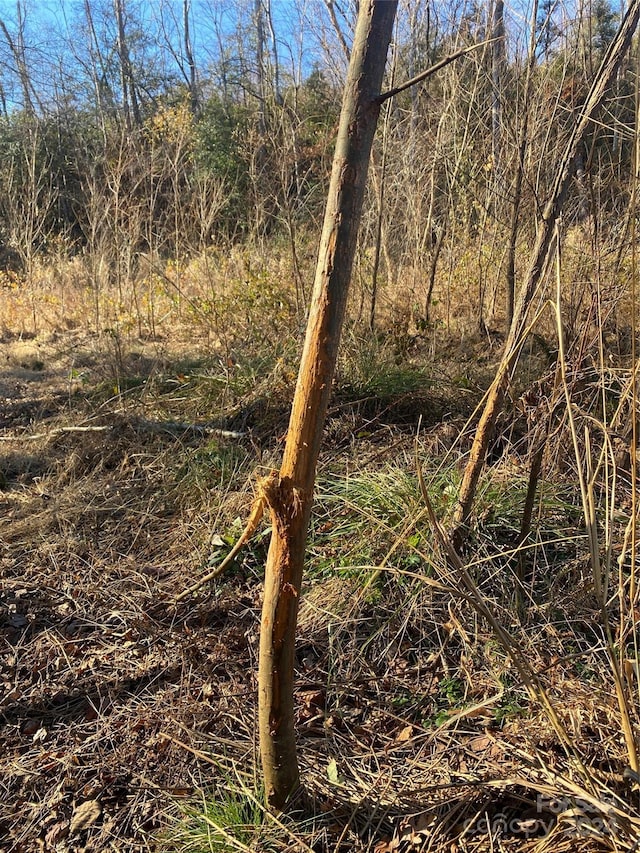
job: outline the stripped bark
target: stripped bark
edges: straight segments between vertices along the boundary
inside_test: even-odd
[[[308,525],[323,427],[331,390],[357,238],[372,143],[380,110],[379,96],[397,4],[396,0],[368,0],[361,2],[345,91],[307,330],[281,470],[261,484],[272,522],[272,536],[265,572],[265,588],[260,641],[259,684],[259,718],[260,746],[267,802],[280,810],[300,787],[294,727],[293,686],[295,633]]]

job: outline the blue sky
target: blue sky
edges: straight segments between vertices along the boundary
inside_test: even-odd
[[[26,22],[26,39],[34,78],[42,89],[45,99],[57,72],[59,80],[65,78],[69,91],[73,90],[73,76],[88,48],[88,40],[82,25],[84,0],[21,0]],[[296,79],[307,75],[317,60],[338,76],[344,72],[344,60],[336,43],[322,0],[271,0],[272,12],[280,66],[283,73]],[[255,0],[192,0],[192,34],[196,63],[204,74],[219,55],[221,42],[233,56],[237,44],[233,34],[239,19],[249,29]],[[125,0],[125,6],[132,20],[140,20],[144,34],[151,40],[149,56],[162,60],[178,76],[177,66],[166,47],[167,33],[177,53],[181,52],[182,0]],[[512,0],[506,4],[511,56],[526,49],[529,12],[528,0]],[[472,0],[431,0],[431,26],[445,32],[449,30],[452,17],[459,16]],[[97,28],[110,31],[106,43],[115,44],[113,0],[91,0]],[[20,96],[9,69],[12,63],[0,34],[0,75],[9,101]],[[426,9],[427,0],[400,0],[399,26],[405,31],[409,24],[409,14],[417,8]],[[16,21],[16,0],[0,0],[0,15],[13,33]],[[559,0],[558,9],[573,7],[575,0]],[[489,0],[477,0],[478,5],[485,6]],[[51,58],[59,61],[51,65]]]
[[[38,54],[62,54],[71,47],[71,53],[83,48],[86,40],[81,24],[84,19],[83,0],[21,0],[25,23],[27,45],[35,61]],[[271,0],[274,28],[276,33],[280,65],[289,74],[308,73],[317,57],[314,47],[318,42],[316,29],[323,0]],[[253,0],[192,0],[191,29],[196,63],[204,70],[219,53],[220,41],[233,51],[233,33],[239,18],[246,26],[250,25]],[[125,8],[131,20],[140,21],[144,32],[157,43],[160,51],[166,44],[166,33],[172,40],[176,49],[181,51],[182,0],[125,0]],[[113,0],[90,0],[97,28],[114,28]],[[15,0],[0,0],[0,15],[11,32],[15,32],[17,19]],[[68,63],[73,68],[73,54]]]

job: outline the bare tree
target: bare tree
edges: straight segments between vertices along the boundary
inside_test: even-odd
[[[196,114],[199,110],[199,99],[197,70],[194,58],[190,27],[190,9],[191,5],[190,0],[183,0],[183,36],[184,48],[188,72],[187,83],[189,90],[192,111]]]
[[[25,18],[23,6],[20,0],[16,0],[16,34],[12,36],[4,20],[0,18],[0,30],[4,37],[12,59],[19,82],[22,95],[22,105],[26,114],[30,116],[35,115],[35,106],[38,102],[38,98],[33,86],[27,62],[25,36]]]
[[[346,86],[306,336],[282,466],[263,483],[263,494],[271,512],[273,532],[266,565],[264,602],[261,626],[259,680],[259,716],[260,744],[267,800],[274,808],[282,808],[300,786],[294,726],[293,689],[295,635],[307,533],[323,425],[330,396],[354,255],[373,138],[379,113],[379,95],[397,4],[394,0],[362,0],[360,7]]]
[[[114,8],[117,25],[117,44],[120,72],[123,107],[127,127],[141,126],[141,117],[127,39],[125,21],[125,11],[124,0],[114,0]]]
[[[174,3],[169,0],[162,0],[157,11],[157,20],[163,39],[165,48],[177,67],[186,87],[189,99],[190,109],[194,115],[198,115],[202,105],[198,70],[194,54],[192,26],[192,0],[181,0],[180,15],[177,14]]]
[[[92,8],[90,0],[84,0],[84,14],[89,37],[89,54],[91,62],[90,71],[95,93],[97,110],[102,122],[103,135],[106,134],[105,123],[106,116],[113,104],[113,96],[109,88],[106,65],[100,45],[95,26]],[[106,97],[108,105],[104,102]]]
[[[23,266],[25,278],[32,301],[33,330],[37,333],[37,315],[34,290],[36,262],[39,251],[45,248],[53,229],[50,215],[56,203],[56,189],[53,183],[51,171],[51,157],[43,144],[40,121],[32,117],[28,122],[17,151],[5,166],[7,170],[0,202],[0,210],[6,223],[10,245],[17,251]]]
[[[266,41],[264,9],[262,0],[255,0],[254,16],[256,40],[256,55],[255,59],[258,107],[258,132],[263,138],[267,132],[266,115],[267,83],[266,62]]]
[[[350,49],[347,43],[343,32],[337,17],[336,13],[334,0],[324,0],[336,37],[346,60],[348,63],[350,56]]]
[[[538,1],[534,0],[531,18],[530,37],[523,96],[523,105],[516,156],[515,175],[513,182],[509,236],[507,255],[506,290],[506,322],[507,330],[511,326],[514,314],[516,283],[516,253],[525,166],[525,160],[529,137],[529,129],[533,76],[536,60],[536,51],[538,44],[535,24],[538,13]]]
[[[491,10],[491,36],[492,40],[491,51],[492,105],[492,155],[496,189],[500,193],[503,170],[502,145],[502,107],[504,71],[506,64],[506,52],[504,14],[504,0],[494,0]]]

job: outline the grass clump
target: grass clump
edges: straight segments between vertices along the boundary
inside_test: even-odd
[[[311,560],[310,571],[312,577],[328,577],[335,571],[345,577],[371,574],[371,568],[359,569],[378,565],[403,529],[407,519],[418,512],[419,495],[415,476],[393,464],[379,470],[355,472],[347,476],[326,476],[319,484],[314,523],[310,547]],[[410,558],[413,547],[402,544],[402,551]],[[414,542],[419,540],[421,534],[414,534]]]
[[[260,791],[253,792],[230,785],[213,793],[203,791],[201,802],[180,808],[181,814],[172,827],[170,838],[161,846],[165,853],[229,853],[233,851],[270,851],[278,849],[274,837],[274,829],[267,824]]]

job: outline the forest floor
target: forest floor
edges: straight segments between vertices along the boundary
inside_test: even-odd
[[[573,473],[540,487],[535,562],[527,566],[524,616],[512,553],[528,479],[526,433],[517,423],[493,452],[490,474],[479,494],[476,531],[466,558],[487,601],[542,681],[570,740],[565,744],[544,708],[533,701],[508,655],[448,571],[426,520],[415,468],[420,459],[436,509],[445,514],[457,486],[466,439],[453,445],[480,399],[498,353],[479,340],[461,368],[459,354],[425,374],[426,355],[378,366],[375,381],[345,367],[337,382],[321,461],[298,640],[296,705],[301,773],[314,807],[304,816],[273,816],[261,809],[256,734],[256,677],[262,571],[269,533],[263,529],[228,573],[176,604],[176,596],[223,559],[249,514],[256,476],[278,465],[295,376],[294,362],[229,359],[192,333],[173,340],[122,340],[76,331],[0,341],[0,643],[0,852],[274,850],[353,851],[632,850],[638,835],[639,794],[628,764],[588,566]]]

